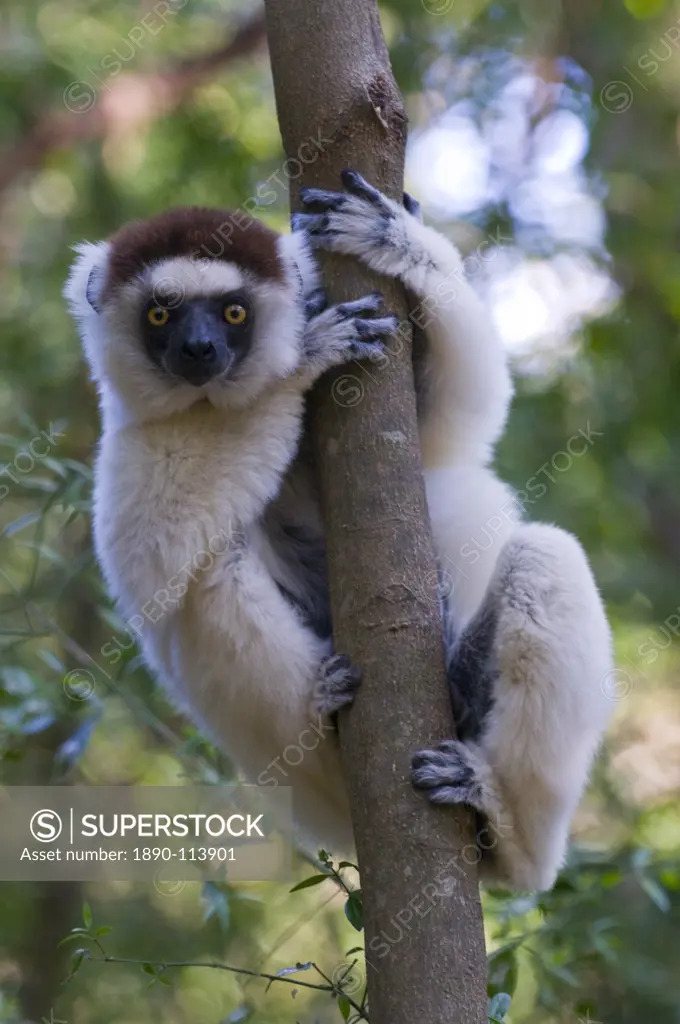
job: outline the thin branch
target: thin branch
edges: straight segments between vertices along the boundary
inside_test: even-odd
[[[364,1009],[358,1004],[345,992],[337,985],[320,969],[316,963],[312,962],[311,966],[316,970],[323,979],[331,985],[336,994],[341,994],[347,1002],[359,1015],[358,1019],[369,1021],[369,1019],[365,1014]],[[351,972],[358,961],[354,960],[344,973],[340,980],[343,981]]]
[[[245,968],[239,968],[214,961],[159,961],[117,957],[109,955],[101,956],[94,956],[88,950],[83,958],[95,962],[114,963],[141,966],[145,964],[165,970],[175,968],[208,968],[268,980],[272,982],[281,982],[301,987],[322,991],[333,992],[332,986],[309,983],[289,977],[250,970]]]
[[[351,997],[328,978],[315,963],[310,962],[309,966],[314,968],[328,983],[323,985],[306,982],[292,977],[255,971],[244,968],[240,968],[214,961],[159,961],[117,957],[108,955],[98,956],[93,955],[88,949],[83,952],[84,959],[95,962],[124,964],[142,967],[146,964],[164,971],[174,968],[208,968],[265,980],[271,982],[280,982],[295,986],[329,993],[337,997],[342,996],[356,1012],[360,1014],[360,1019],[369,1021],[362,1008]]]

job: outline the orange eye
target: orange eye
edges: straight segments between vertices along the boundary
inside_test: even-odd
[[[168,321],[170,315],[167,309],[160,306],[154,306],[148,310],[147,316],[148,322],[152,325],[157,327],[165,325]]]
[[[227,322],[232,325],[240,325],[244,323],[247,317],[247,311],[242,305],[235,303],[225,305],[224,312],[224,317]]]

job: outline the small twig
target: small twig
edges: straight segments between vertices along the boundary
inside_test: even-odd
[[[164,971],[174,968],[209,968],[262,979],[270,982],[280,982],[295,986],[329,993],[336,996],[343,996],[354,1010],[362,1015],[360,1019],[368,1020],[360,1006],[356,1003],[331,980],[314,962],[310,964],[327,983],[323,985],[306,982],[297,978],[240,968],[214,961],[160,961],[118,957],[109,955],[95,956],[89,950],[84,952],[84,958],[93,962],[99,962],[135,965],[142,967],[146,964]]]
[[[359,1014],[359,1018],[368,1021],[369,1018],[365,1015],[360,1005],[355,1002],[346,992],[341,989],[320,969],[316,963],[311,962],[311,966],[315,969],[324,980],[329,983],[333,991],[337,995],[342,995],[352,1008]],[[356,962],[356,961],[354,963],[343,976],[343,981]]]
[[[109,955],[95,956],[88,951],[84,953],[84,958],[94,962],[103,962],[142,966],[145,964],[165,970],[173,968],[209,968],[259,978],[273,982],[281,982],[296,986],[335,994],[335,988],[331,981],[328,986],[310,983],[290,977],[254,971],[244,968],[239,968],[214,961],[159,961],[130,958],[117,957]]]
[[[350,889],[338,871],[330,863],[329,867],[332,875],[336,880],[338,884],[345,892],[349,896],[354,890]]]
[[[214,961],[158,961],[119,957],[109,955],[95,956],[88,950],[83,953],[83,958],[95,962],[124,964],[142,967],[148,965],[166,971],[173,968],[209,968],[266,980],[271,983],[280,982],[295,986],[329,993],[337,997],[342,996],[359,1015],[358,1019],[369,1021],[364,1009],[326,975],[314,962],[310,964],[327,983],[322,985],[307,982],[288,976],[255,971],[244,968],[240,968]]]

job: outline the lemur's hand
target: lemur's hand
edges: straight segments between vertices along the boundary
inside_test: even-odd
[[[359,257],[376,269],[391,276],[400,276],[406,263],[412,262],[415,254],[410,250],[418,243],[411,235],[411,227],[420,224],[420,206],[412,197],[404,193],[404,207],[386,197],[354,170],[344,170],[340,176],[347,191],[342,193],[313,188],[302,188],[301,197],[304,206],[323,212],[293,214],[293,230],[305,230],[314,246]]]
[[[308,319],[303,340],[302,371],[316,377],[332,366],[338,365],[357,359],[370,359],[377,362],[384,357],[383,339],[395,332],[399,321],[395,315],[372,316],[382,309],[383,297],[379,292],[371,293],[356,300],[328,307],[326,293],[321,289],[308,296],[305,308]]]

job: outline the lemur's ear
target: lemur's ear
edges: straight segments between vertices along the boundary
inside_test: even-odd
[[[69,304],[72,314],[79,319],[91,316],[93,311],[100,315],[102,311],[102,290],[105,282],[110,246],[107,241],[97,243],[81,243],[75,247],[77,255],[70,272],[69,277],[64,289],[64,294]]]
[[[103,282],[103,268],[99,265],[95,264],[91,269],[88,277],[85,292],[87,300],[92,308],[97,314],[101,314],[102,308],[99,299]]]

